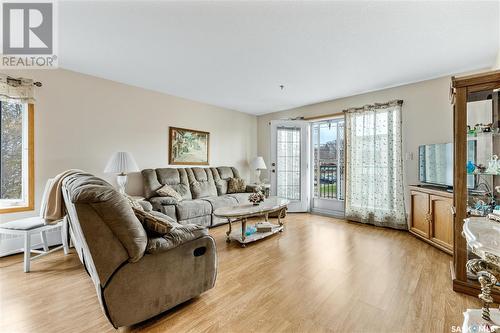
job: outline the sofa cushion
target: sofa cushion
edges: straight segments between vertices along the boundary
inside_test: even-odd
[[[216,208],[224,207],[228,207],[238,205],[238,202],[236,198],[228,194],[229,195],[221,195],[223,196],[205,198],[202,200],[206,200],[211,202],[214,212]],[[210,226],[212,227],[223,224],[228,222],[229,221],[225,218],[218,217],[213,214],[212,213],[212,218]]]
[[[243,204],[247,204],[251,202],[248,200],[250,193],[233,193],[231,194],[227,194],[227,195],[232,197],[236,199],[239,205]]]
[[[210,203],[204,200],[198,199],[194,200],[185,200],[180,202],[175,206],[177,211],[177,220],[185,220],[197,217],[208,215],[212,214],[212,207]]]
[[[153,237],[148,239],[148,243],[146,248],[146,252],[151,254],[155,254],[167,251],[185,243],[202,237],[208,235],[208,231],[206,227],[195,224],[189,224],[183,225],[175,223],[172,229],[167,233],[161,237]]]
[[[173,189],[170,185],[166,184],[159,189],[155,192],[160,196],[165,197],[171,197],[177,200],[177,201],[181,201],[183,200],[183,196]]]
[[[178,221],[178,223],[183,225],[190,224],[196,224],[202,226],[207,227],[207,228],[211,226],[212,219],[212,215],[206,215],[201,217],[191,218],[186,220],[182,220]]]
[[[233,193],[244,193],[246,189],[246,184],[244,180],[240,178],[230,178],[228,181],[227,192],[228,194]]]
[[[183,199],[190,199],[192,198],[186,169],[182,168],[161,168],[157,169],[148,169],[142,170],[144,189],[144,194],[147,199],[157,196],[156,191],[164,185],[168,185],[183,197]]]
[[[203,200],[208,201],[211,205],[212,206],[212,210],[214,211],[218,208],[222,207],[226,207],[233,206],[238,204],[238,202],[236,198],[232,197],[229,195],[224,195],[222,196],[207,197],[200,200]]]
[[[191,192],[193,199],[197,199],[206,197],[215,196],[217,195],[217,190],[213,176],[212,171],[208,168],[189,168],[191,169],[186,169],[190,185]]]
[[[227,194],[228,179],[232,178],[240,178],[239,173],[237,169],[233,167],[229,167],[221,166],[223,167],[211,168],[218,194],[218,195],[222,195]]]

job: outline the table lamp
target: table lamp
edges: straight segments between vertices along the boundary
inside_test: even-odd
[[[260,178],[261,170],[263,170],[267,169],[263,157],[259,156],[255,158],[254,158],[251,164],[251,166],[255,171],[256,169],[256,184],[260,184],[261,183]]]
[[[127,173],[140,171],[131,153],[127,152],[115,152],[111,157],[106,166],[104,170],[105,173],[112,173],[117,174],[117,181],[118,189],[120,193],[125,194],[125,188],[127,181]]]

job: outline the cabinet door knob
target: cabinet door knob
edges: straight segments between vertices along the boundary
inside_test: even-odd
[[[456,214],[456,208],[454,206],[450,206],[451,213],[454,217]]]

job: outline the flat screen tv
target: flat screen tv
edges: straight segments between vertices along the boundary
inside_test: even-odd
[[[431,184],[449,187],[453,187],[453,147],[452,143],[447,143],[443,144],[431,144],[419,146],[419,181],[423,183]]]

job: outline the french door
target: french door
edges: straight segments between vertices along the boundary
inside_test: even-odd
[[[309,123],[304,121],[279,120],[275,121],[271,121],[271,177],[271,194],[291,200],[288,209],[291,212],[306,212],[309,208],[309,173],[308,169],[309,161]]]
[[[311,208],[313,212],[322,213],[336,216],[343,217],[344,211],[344,117],[320,121],[312,123],[312,128],[311,132],[312,140],[312,171],[312,197]]]

